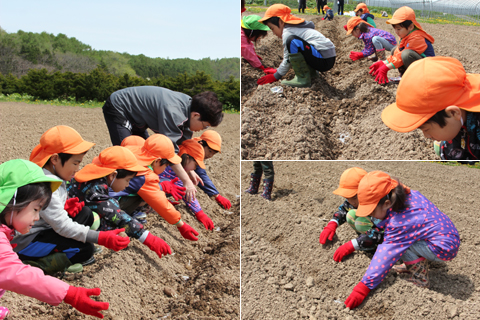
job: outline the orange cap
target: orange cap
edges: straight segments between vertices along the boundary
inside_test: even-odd
[[[145,171],[145,167],[139,165],[135,156],[128,148],[119,146],[114,146],[106,149],[101,152],[98,157],[95,157],[92,162],[84,167],[74,175],[75,180],[81,183],[104,177],[119,169],[123,169],[135,172]]]
[[[355,27],[361,23],[364,23],[369,26],[373,28],[373,26],[359,17],[355,16],[355,17],[350,18],[347,23],[347,30],[346,34],[348,35],[352,32]]]
[[[325,11],[329,9],[331,8],[327,6],[329,5],[325,5],[323,8],[324,12]]]
[[[370,215],[374,211],[380,200],[388,194],[392,190],[398,185],[398,181],[390,177],[387,173],[380,171],[373,171],[366,174],[360,182],[358,186],[358,197],[359,205],[356,212],[356,216],[361,217],[365,217]]]
[[[122,141],[121,146],[126,147],[136,155],[137,154],[141,152],[139,151],[143,146],[145,142],[145,138],[136,135],[132,135],[127,137]]]
[[[262,22],[272,17],[278,17],[284,22],[290,24],[299,24],[305,21],[306,20],[295,16],[291,14],[291,9],[287,6],[283,4],[274,4],[267,9],[263,18],[257,21]]]
[[[397,89],[396,102],[384,109],[381,116],[384,123],[393,130],[400,132],[410,132],[419,127],[439,111],[443,110],[447,107],[454,105],[466,110],[474,112],[480,112],[480,74],[466,74],[462,65],[457,59],[448,57],[428,57],[417,61],[410,65],[404,74]]]
[[[192,139],[190,139],[182,142],[182,143],[179,147],[179,157],[183,154],[187,154],[193,157],[197,163],[202,169],[206,169],[204,162],[204,149],[202,145],[201,145],[196,141]]]
[[[69,126],[59,125],[48,130],[41,136],[39,144],[32,151],[29,160],[41,167],[43,167],[53,154],[63,153],[72,154],[81,154],[87,151],[96,144],[85,141],[77,131]]]
[[[354,12],[356,12],[360,10],[361,8],[363,13],[369,13],[369,9],[368,9],[366,4],[364,3],[359,3],[354,10]]]
[[[173,164],[177,164],[181,163],[181,158],[175,154],[175,151],[173,143],[169,138],[162,134],[154,134],[146,139],[144,145],[135,152],[134,152],[137,158],[140,165],[147,166],[151,164],[154,160],[159,159],[166,159]]]
[[[396,10],[393,15],[392,18],[386,21],[387,24],[399,24],[407,20],[408,20],[412,21],[415,26],[419,29],[423,31],[423,29],[420,24],[416,21],[416,18],[414,10],[409,7],[405,6],[403,6]]]
[[[348,169],[343,172],[340,178],[339,187],[333,193],[337,195],[341,196],[345,198],[349,198],[353,197],[357,194],[358,186],[361,180],[367,173],[364,169],[357,167],[353,167]]]
[[[221,137],[218,132],[217,132],[213,130],[207,130],[202,133],[203,134],[199,137],[201,141],[202,140],[207,142],[208,146],[212,149],[216,151],[221,152],[221,145],[222,141]]]

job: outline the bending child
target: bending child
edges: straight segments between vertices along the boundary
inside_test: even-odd
[[[315,29],[315,26],[313,22],[293,16],[290,8],[282,4],[275,4],[268,8],[263,18],[258,21],[267,25],[278,38],[282,39],[284,50],[284,59],[278,68],[276,73],[263,76],[256,82],[260,85],[272,83],[280,79],[293,67],[295,74],[295,78],[291,80],[282,80],[282,84],[295,87],[311,87],[311,79],[317,76],[317,71],[325,72],[334,67],[336,55],[335,47],[331,41]]]
[[[109,303],[92,300],[91,295],[98,296],[102,291],[98,288],[90,289],[72,286],[56,278],[45,275],[40,269],[24,264],[14,252],[10,243],[15,232],[25,235],[33,228],[35,223],[39,221],[41,212],[48,206],[52,198],[52,192],[56,191],[65,182],[52,175],[45,175],[41,168],[33,163],[25,160],[16,159],[8,161],[0,165],[0,254],[2,258],[0,262],[0,298],[6,290],[31,297],[57,307],[62,301],[69,304],[81,312],[90,315],[100,318],[104,317],[99,311],[109,309]],[[10,313],[8,308],[0,307],[0,319],[5,319]]]
[[[360,305],[371,290],[377,287],[392,268],[398,272],[406,272],[412,274],[408,281],[422,288],[429,287],[428,261],[448,261],[453,259],[457,254],[460,244],[460,240],[457,230],[450,219],[418,191],[409,189],[382,171],[374,171],[369,173],[361,180],[358,190],[359,206],[355,215],[362,217],[370,216],[380,222],[376,224],[385,227],[384,240],[378,247],[372,260],[362,280],[354,287],[353,291],[345,301],[345,305],[351,309]],[[400,260],[404,261],[402,265],[393,266]]]
[[[326,4],[323,8],[326,14],[325,15],[322,19],[323,20],[325,20],[332,21],[334,17],[334,13],[332,9],[327,5]]]
[[[357,17],[359,17],[366,22],[375,28],[376,28],[376,25],[374,21],[374,16],[371,14],[370,13],[368,8],[366,4],[364,3],[359,3],[354,10],[355,13]]]

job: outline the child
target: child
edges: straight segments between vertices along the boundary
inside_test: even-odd
[[[402,39],[398,47],[392,51],[392,55],[385,61],[378,61],[370,66],[370,74],[376,76],[375,81],[381,84],[389,82],[387,75],[388,71],[392,69],[398,69],[401,76],[409,66],[414,62],[422,58],[435,56],[434,50],[432,45],[434,42],[434,38],[423,30],[419,23],[416,20],[414,10],[405,6],[396,10],[392,18],[385,23],[392,24],[396,34]]]
[[[216,131],[210,130],[205,130],[199,138],[194,138],[193,140],[201,144],[204,148],[205,160],[213,157],[216,153],[221,152],[221,145],[222,141],[220,135]],[[221,205],[225,209],[231,209],[231,202],[226,198],[220,195],[214,184],[208,176],[205,170],[198,166],[195,171],[202,180],[204,185],[199,185],[200,189],[201,189],[210,197],[215,199],[219,205]]]
[[[83,313],[100,318],[104,317],[99,311],[109,309],[109,303],[95,301],[90,298],[91,294],[97,296],[102,292],[99,288],[89,289],[71,286],[56,278],[45,275],[40,269],[23,264],[14,252],[10,243],[16,230],[22,234],[27,234],[39,219],[39,212],[47,207],[52,197],[52,192],[56,191],[64,182],[51,175],[46,176],[40,167],[26,160],[17,159],[8,161],[0,165],[0,254],[2,258],[0,264],[0,298],[6,290],[29,296],[55,306],[64,301]],[[4,319],[9,313],[8,308],[2,307],[0,319]]]
[[[251,175],[250,184],[249,188],[245,192],[252,194],[257,194],[261,179],[263,173],[265,173],[265,177],[263,181],[263,187],[264,185],[263,193],[260,195],[267,200],[271,200],[271,193],[273,189],[274,175],[274,169],[272,161],[253,161],[254,171]]]
[[[183,237],[188,240],[197,241],[198,232],[186,223],[182,221],[181,215],[170,202],[166,199],[166,193],[172,194],[176,200],[181,199],[184,194],[185,188],[175,185],[178,179],[160,181],[159,176],[169,164],[177,164],[181,163],[181,158],[175,154],[173,143],[166,136],[159,134],[154,134],[146,140],[137,136],[134,141],[134,136],[127,137],[122,141],[122,145],[128,148],[136,157],[139,165],[143,166],[144,170],[138,173],[130,182],[127,188],[121,192],[110,191],[109,195],[119,200],[121,209],[125,211],[132,216],[145,219],[147,214],[134,216],[137,207],[144,201],[170,224],[176,226]]]
[[[129,242],[128,238],[117,236],[118,232],[100,232],[90,229],[94,220],[91,210],[87,207],[83,207],[74,217],[70,217],[65,208],[68,193],[65,181],[69,181],[73,177],[85,154],[94,144],[83,140],[78,132],[67,126],[57,126],[48,130],[41,136],[39,145],[34,148],[30,156],[30,160],[42,168],[44,173],[48,176],[63,180],[65,182],[52,194],[52,199],[47,207],[40,212],[40,218],[28,233],[16,237],[12,242],[18,245],[14,249],[18,254],[21,260],[29,263],[33,261],[46,272],[51,273],[62,270],[69,265],[78,263],[85,265],[94,263],[94,242],[117,251],[126,247]],[[59,265],[59,260],[53,259],[54,263],[49,262],[49,257],[60,254],[67,266]]]
[[[366,4],[364,3],[359,3],[355,9],[354,8],[354,13],[355,11],[357,17],[359,17],[366,22],[376,28],[376,25],[374,21],[374,16],[371,14],[370,13],[368,8]]]
[[[145,170],[145,167],[139,165],[135,156],[131,151],[124,147],[118,146],[113,146],[104,150],[89,164],[76,173],[69,186],[69,192],[71,196],[78,197],[81,201],[85,201],[86,206],[98,213],[101,219],[99,230],[106,230],[123,228],[128,236],[137,239],[157,254],[160,258],[164,255],[171,254],[171,250],[168,244],[163,240],[145,230],[142,224],[121,210],[117,200],[109,196],[109,188],[116,192],[122,191],[128,186],[130,181],[137,173]]]
[[[179,155],[182,159],[181,164],[185,169],[185,171],[195,170],[198,165],[203,169],[205,169],[204,161],[204,148],[194,140],[190,139],[183,142],[180,147]],[[197,199],[189,203],[184,197],[183,199],[186,204],[193,212],[196,218],[204,225],[207,230],[213,230],[214,226],[212,221],[203,211]],[[167,166],[163,172],[159,176],[160,180],[165,179],[171,180],[173,181],[176,177],[175,173],[170,166]],[[175,180],[175,184],[182,186],[181,181]]]
[[[284,50],[284,58],[276,73],[265,75],[256,82],[261,85],[275,82],[284,76],[292,66],[295,72],[295,79],[288,81],[283,79],[282,84],[295,87],[311,87],[311,78],[316,76],[316,70],[323,72],[330,70],[335,65],[335,47],[331,41],[316,30],[314,23],[294,16],[291,13],[290,8],[282,4],[275,4],[267,9],[263,18],[259,20],[270,28],[277,37],[282,39]]]
[[[266,68],[262,65],[261,58],[256,54],[255,50],[255,46],[259,40],[267,35],[268,27],[258,21],[261,17],[257,15],[250,15],[242,18],[241,23],[241,55],[252,67],[261,69],[265,74],[274,74],[277,70],[273,68]]]
[[[350,51],[350,58],[354,61],[375,54],[375,58],[368,58],[373,61],[381,60],[385,60],[385,50],[392,50],[397,43],[395,37],[390,33],[386,31],[377,29],[357,16],[349,19],[347,26],[347,35],[351,34],[355,37],[363,40],[365,47],[361,52]]]
[[[384,172],[374,171],[367,174],[361,181],[358,188],[358,194],[359,206],[356,213],[359,217],[372,217],[376,224],[385,227],[384,240],[378,247],[374,256],[363,278],[355,287],[345,302],[346,306],[351,309],[359,306],[371,290],[379,284],[393,267],[399,272],[408,272],[412,274],[409,281],[420,287],[424,288],[429,286],[428,269],[427,260],[434,261],[448,261],[454,258],[458,251],[460,243],[458,232],[450,219],[418,191],[407,188]],[[401,258],[405,265],[393,266]]]
[[[333,20],[334,16],[333,10],[329,7],[327,6],[329,5],[325,5],[323,8],[323,9],[326,13],[326,14],[322,19],[322,20],[326,20],[331,21]]]

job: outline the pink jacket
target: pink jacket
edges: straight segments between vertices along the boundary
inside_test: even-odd
[[[61,303],[64,299],[67,293],[69,286],[68,284],[54,277],[44,275],[42,270],[22,263],[18,256],[13,250],[10,242],[13,237],[13,230],[4,225],[0,225],[0,288],[20,294],[35,298],[39,300],[55,306]]]
[[[262,63],[258,57],[257,57],[254,46],[254,43],[249,40],[242,29],[241,30],[241,55],[252,67],[256,68],[260,68],[262,65]]]

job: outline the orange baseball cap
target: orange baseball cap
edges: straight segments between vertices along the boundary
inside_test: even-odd
[[[144,138],[136,135],[132,135],[127,137],[122,141],[121,146],[125,147],[129,147],[130,150],[135,149],[143,147],[145,140]]]
[[[349,198],[353,197],[357,194],[358,188],[359,183],[361,180],[367,173],[364,169],[357,167],[353,167],[348,169],[343,172],[340,178],[339,186],[333,193],[337,195],[341,196],[345,198]]]
[[[81,154],[87,151],[96,144],[85,141],[77,131],[69,126],[60,125],[49,129],[41,136],[39,144],[35,147],[31,153],[29,160],[41,167],[43,167],[52,155],[60,153],[75,154]]]
[[[410,132],[419,127],[439,111],[443,110],[449,106],[455,105],[462,109],[474,112],[480,112],[480,74],[467,74],[462,65],[457,59],[448,57],[428,57],[417,61],[410,65],[404,74],[397,89],[396,102],[390,105],[384,109],[381,116],[384,123],[393,130],[399,132]]]
[[[267,9],[263,18],[257,21],[262,22],[272,17],[278,17],[284,22],[290,24],[299,24],[305,21],[306,20],[295,16],[291,14],[291,9],[287,6],[283,4],[274,4]]]
[[[405,6],[403,6],[396,10],[393,15],[392,18],[386,21],[387,24],[399,24],[407,20],[408,20],[412,21],[415,26],[419,29],[423,31],[424,31],[420,24],[416,21],[416,18],[414,10],[409,7]]]
[[[196,141],[192,139],[190,139],[182,142],[182,143],[179,147],[179,157],[183,154],[187,154],[193,157],[197,163],[202,169],[206,169],[204,162],[204,149],[202,145],[201,145]]]
[[[387,173],[380,171],[373,171],[368,173],[363,177],[358,186],[358,197],[359,205],[356,212],[356,216],[361,217],[369,216],[375,209],[381,199],[385,196],[398,185],[398,181],[390,177]]]
[[[151,164],[154,160],[159,159],[166,159],[173,164],[177,164],[181,163],[181,158],[175,154],[175,149],[173,143],[169,138],[162,134],[154,134],[146,139],[144,143],[143,147],[139,148],[135,154],[137,158],[140,165],[147,166]]]
[[[366,4],[364,3],[359,3],[354,10],[354,12],[356,12],[360,10],[361,8],[363,13],[369,13],[369,9],[368,9]]]
[[[350,18],[347,23],[347,30],[346,34],[348,35],[351,34],[351,33],[356,26],[363,22],[364,23],[369,26],[373,28],[373,26],[359,17],[355,16],[355,17]]]
[[[325,11],[329,9],[331,8],[327,6],[329,5],[325,5],[323,8],[324,12]]]
[[[221,137],[218,132],[217,132],[213,130],[207,130],[202,133],[202,134],[197,141],[202,140],[207,142],[208,146],[212,149],[216,151],[221,152],[221,145],[222,141]]]
[[[101,152],[98,157],[95,157],[92,162],[84,167],[74,175],[75,180],[81,183],[104,177],[117,170],[122,169],[135,172],[140,172],[145,171],[145,167],[139,165],[135,156],[128,148],[120,146],[114,146],[106,149]]]

